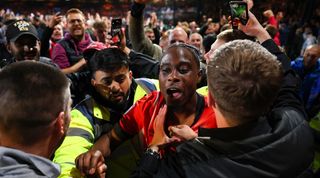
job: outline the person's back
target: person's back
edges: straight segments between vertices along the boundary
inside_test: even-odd
[[[214,99],[215,111],[222,114],[224,119],[217,117],[218,129],[199,129],[199,137],[209,137],[210,140],[199,139],[198,145],[193,142],[187,142],[178,147],[178,154],[179,162],[183,164],[184,175],[187,177],[213,175],[220,177],[235,177],[239,175],[243,177],[308,177],[312,175],[311,167],[313,156],[313,138],[301,103],[295,92],[298,80],[288,64],[288,59],[277,49],[275,44],[269,40],[261,44],[278,56],[278,60],[282,61],[282,68],[272,55],[257,44],[247,41],[236,41],[229,43],[216,52],[213,58],[208,64],[209,92]],[[250,56],[244,53],[255,50]],[[261,56],[253,56],[258,52]],[[230,62],[223,62],[223,60],[230,60]],[[284,69],[284,78],[281,77]],[[230,82],[225,82],[227,77]],[[233,106],[239,106],[236,110]],[[234,81],[239,80],[242,84]]]
[[[184,165],[183,170],[186,177],[213,175],[220,177],[235,177],[241,175],[241,177],[309,177],[312,173],[310,168],[313,158],[313,138],[301,103],[295,92],[298,81],[296,76],[290,68],[288,58],[278,49],[273,41],[269,39],[263,42],[261,46],[253,42],[239,40],[228,43],[216,50],[215,54],[208,64],[209,93],[213,108],[220,116],[216,116],[219,129],[199,129],[199,137],[209,137],[210,140],[198,139],[201,144],[187,143],[178,148],[179,161]],[[266,50],[262,46],[277,56],[282,65]],[[182,156],[188,154],[188,157]]]
[[[61,173],[58,165],[53,164],[49,159],[55,150],[61,143],[66,133],[70,120],[70,111],[71,103],[69,87],[69,83],[66,77],[57,69],[48,65],[31,61],[21,61],[23,62],[14,63],[6,67],[0,71],[0,94],[1,98],[0,105],[0,172],[0,176],[9,177],[56,177]]]

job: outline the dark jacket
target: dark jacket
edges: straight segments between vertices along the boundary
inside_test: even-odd
[[[176,153],[168,153],[163,160],[159,160],[147,154],[142,158],[140,168],[134,173],[133,177],[199,177],[203,178],[208,177],[238,177],[253,178],[257,177],[261,178],[282,177],[286,178],[293,177],[312,177],[311,165],[314,156],[313,145],[313,137],[307,122],[305,121],[306,117],[303,107],[296,92],[296,88],[299,80],[295,73],[291,70],[289,60],[278,48],[272,40],[268,40],[261,45],[267,48],[270,52],[276,55],[281,62],[285,71],[285,75],[282,87],[276,100],[270,112],[249,123],[230,128],[204,129],[199,129],[199,138],[193,141],[183,143],[177,147]],[[210,139],[201,139],[201,137],[207,137]]]
[[[55,46],[52,52],[52,59],[54,63],[58,64],[58,66],[62,69],[70,67],[77,63],[79,60],[83,58],[83,52],[92,42],[91,38],[90,38],[89,34],[85,33],[84,38],[83,40],[79,42],[75,41],[69,33],[67,33],[64,38],[59,41],[58,42]]]

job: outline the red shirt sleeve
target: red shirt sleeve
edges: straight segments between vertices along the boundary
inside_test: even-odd
[[[153,106],[154,100],[156,96],[156,92],[154,92],[150,94],[137,101],[124,115],[122,119],[120,120],[119,125],[122,131],[123,131],[130,135],[133,135],[137,133],[144,128],[146,119],[150,120],[150,113],[154,110]]]

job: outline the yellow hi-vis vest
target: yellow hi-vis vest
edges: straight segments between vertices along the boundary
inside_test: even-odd
[[[61,166],[61,173],[59,177],[82,177],[79,172],[75,167],[75,160],[77,156],[89,150],[93,145],[96,140],[104,133],[110,131],[113,127],[114,123],[110,123],[112,117],[109,109],[96,103],[92,98],[88,98],[75,107],[71,112],[71,120],[67,135],[60,147],[56,150],[55,155],[53,161]],[[154,90],[156,90],[159,88],[159,84],[157,80],[142,78],[135,79],[137,86],[134,96],[134,103],[138,100]],[[123,170],[131,171],[131,169],[125,169]],[[125,154],[132,154],[132,150],[131,152]],[[108,167],[108,171],[112,171]],[[138,156],[132,155],[136,158]]]

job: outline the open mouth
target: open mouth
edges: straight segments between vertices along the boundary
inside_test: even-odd
[[[172,97],[176,99],[180,98],[182,95],[182,91],[180,89],[176,88],[168,88],[167,91],[168,96]]]

